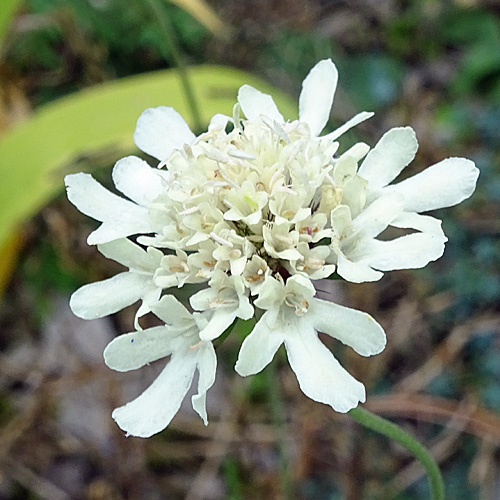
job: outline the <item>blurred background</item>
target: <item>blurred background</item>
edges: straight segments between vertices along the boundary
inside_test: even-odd
[[[282,352],[276,363],[282,390],[282,425],[275,426],[266,373],[247,379],[238,378],[232,369],[240,340],[229,337],[219,350],[220,365],[217,382],[207,398],[211,422],[207,428],[186,404],[165,431],[147,440],[124,436],[111,419],[111,410],[138,395],[162,367],[153,365],[136,373],[114,374],[102,362],[102,349],[115,335],[132,330],[134,307],[106,319],[87,322],[74,317],[68,307],[69,296],[78,286],[113,275],[120,269],[86,244],[86,236],[98,224],[81,214],[64,198],[62,177],[69,172],[88,171],[109,187],[112,163],[125,154],[139,154],[131,142],[136,118],[146,106],[173,105],[197,128],[175,69],[186,64],[203,125],[214,112],[230,113],[239,85],[249,83],[274,94],[286,116],[293,119],[302,79],[317,61],[330,56],[339,67],[339,83],[329,129],[364,109],[377,114],[341,140],[344,151],[358,139],[373,145],[390,127],[409,125],[416,130],[421,147],[406,176],[449,156],[473,158],[482,172],[473,198],[455,208],[437,213],[449,238],[444,257],[422,270],[391,272],[376,284],[323,284],[339,302],[370,312],[387,330],[388,348],[381,354],[367,360],[335,343],[329,345],[345,367],[367,386],[367,409],[394,420],[428,447],[442,468],[450,500],[500,500],[500,168],[500,4],[495,0],[360,0],[351,2],[328,0],[209,0],[207,5],[195,0],[1,0],[0,15],[0,500],[127,499],[241,500],[245,499],[414,500],[430,498],[423,471],[405,450],[302,395]],[[287,497],[282,489],[280,443],[286,450],[293,493]]]

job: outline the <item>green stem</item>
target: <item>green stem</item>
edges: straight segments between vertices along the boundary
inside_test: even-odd
[[[385,419],[359,407],[357,407],[348,412],[348,415],[360,424],[392,439],[407,449],[424,467],[426,471],[430,485],[432,500],[445,500],[444,483],[438,465],[425,448],[417,441],[395,424]]]
[[[192,85],[189,78],[187,67],[182,56],[174,29],[168,17],[163,10],[158,0],[147,0],[147,4],[154,18],[159,24],[170,46],[170,54],[165,44],[161,44],[162,55],[167,61],[171,55],[180,77],[192,116],[195,130],[196,133],[200,133],[203,127],[199,108]]]
[[[273,423],[277,434],[281,486],[284,500],[291,500],[293,497],[293,486],[290,472],[289,461],[287,457],[287,451],[286,440],[287,434],[284,402],[281,397],[281,393],[278,372],[275,365],[275,362],[271,362],[264,372],[267,377],[267,385],[269,397],[269,402],[271,407]]]

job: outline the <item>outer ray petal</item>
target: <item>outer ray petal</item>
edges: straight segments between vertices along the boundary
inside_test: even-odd
[[[425,267],[429,262],[437,260],[443,254],[445,246],[446,238],[439,234],[433,233],[415,233],[388,241],[381,241],[373,239],[362,242],[356,250],[356,257],[370,266],[377,269],[384,271],[403,269],[415,269]]]
[[[181,149],[185,144],[189,144],[193,142],[195,138],[189,127],[180,114],[170,107],[161,106],[154,108],[150,108],[144,111],[138,119],[134,135],[134,140],[137,146],[143,151],[161,161],[167,159],[175,149]]]
[[[248,120],[258,120],[262,114],[272,119],[281,124],[284,123],[284,119],[270,95],[263,93],[248,85],[244,85],[239,89],[238,96],[238,101],[244,114]]]
[[[354,219],[352,223],[356,233],[361,233],[363,238],[373,238],[377,236],[388,227],[397,215],[402,212],[404,205],[404,198],[399,194],[391,194],[377,199],[367,207]]]
[[[344,413],[357,406],[359,402],[365,402],[365,387],[347,372],[339,363],[332,354],[321,342],[311,324],[304,320],[295,324],[294,331],[287,335],[285,339],[285,345],[290,365],[297,377],[301,389],[307,396],[316,401],[330,405],[334,410]]]
[[[88,244],[105,243],[120,238],[135,234],[153,232],[153,228],[146,208],[115,195],[103,187],[88,174],[81,173],[65,176],[68,199],[83,213],[104,223],[88,237]]]
[[[178,337],[182,332],[176,331],[164,326],[160,326],[144,330],[120,335],[108,344],[103,354],[105,362],[109,368],[117,371],[124,372],[140,368],[145,365],[167,356],[187,342],[182,336]]]
[[[389,186],[385,189],[402,194],[405,198],[405,210],[412,212],[422,212],[456,205],[471,196],[475,188],[479,172],[473,161],[463,158],[448,158],[426,169],[420,173],[393,186]]]
[[[378,281],[384,274],[371,268],[367,263],[359,261],[354,261],[345,257],[343,254],[338,254],[337,273],[344,279],[353,283],[358,283]]]
[[[142,393],[139,397],[123,406],[114,410],[112,415],[119,427],[129,435],[141,437],[149,437],[161,431],[167,426],[178,411],[183,400],[192,382],[198,359],[194,353],[189,351],[185,353],[175,353],[164,369],[148,389]]]
[[[308,124],[313,136],[318,136],[325,126],[329,118],[338,79],[338,72],[334,64],[329,58],[321,61],[313,67],[305,79],[302,84],[302,89],[299,100],[299,120]]]
[[[94,319],[106,316],[114,313],[132,304],[141,298],[151,287],[151,277],[129,272],[124,272],[105,280],[85,285],[72,294],[70,301],[70,307],[75,315],[84,319]]]
[[[403,212],[396,217],[395,219],[391,221],[391,226],[408,229],[408,228],[423,232],[428,232],[438,234],[447,240],[442,229],[442,224],[441,220],[426,215],[422,215],[412,212]]]
[[[158,250],[152,247],[150,247],[149,253],[141,247],[130,240],[126,238],[124,238],[98,245],[98,249],[104,256],[117,262],[129,268],[147,270],[152,270],[154,255],[159,265],[163,254]]]
[[[140,205],[147,206],[158,196],[164,191],[165,183],[161,170],[151,168],[148,163],[135,156],[131,156],[120,159],[116,164],[113,169],[112,175],[114,183],[117,189],[133,201]]]
[[[336,129],[332,132],[322,137],[329,140],[332,142],[352,128],[372,117],[375,114],[372,112],[361,112],[356,115],[341,126]]]
[[[204,342],[198,349],[198,362],[197,367],[199,372],[198,387],[198,393],[192,397],[192,405],[194,409],[201,417],[206,425],[208,424],[206,405],[206,393],[211,388],[215,381],[217,364],[217,360],[215,350],[211,342]]]
[[[138,223],[130,223],[119,221],[105,221],[94,231],[88,236],[87,241],[88,245],[97,245],[120,239],[143,232]],[[150,228],[147,232],[152,232],[154,228]],[[144,227],[144,223],[142,227]]]
[[[125,221],[132,222],[136,222],[139,226],[142,219],[149,220],[147,209],[113,194],[96,181],[90,174],[79,173],[65,176],[65,181],[68,198],[81,212],[99,221],[119,220],[120,218]]]
[[[370,188],[375,189],[385,186],[394,180],[409,163],[413,160],[418,149],[418,144],[414,130],[410,127],[402,127],[398,128],[394,128],[385,133],[374,148],[369,152],[359,169],[358,174],[370,182]]]
[[[241,347],[235,367],[238,374],[245,376],[256,374],[265,368],[272,360],[277,351],[283,342],[284,336],[284,332],[268,327],[268,317],[271,312],[265,312],[252,331],[245,339]]]
[[[383,329],[369,314],[353,309],[338,305],[334,303],[319,299],[313,299],[307,314],[315,329],[329,335],[354,349],[359,354],[365,356],[369,356],[380,353],[384,348],[386,344],[386,337]]]

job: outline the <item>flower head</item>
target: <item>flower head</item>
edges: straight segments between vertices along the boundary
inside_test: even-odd
[[[314,281],[338,273],[343,279],[357,283],[378,280],[386,270],[422,267],[441,256],[446,240],[439,221],[420,212],[459,203],[473,193],[478,172],[472,161],[452,157],[401,183],[389,185],[414,157],[418,144],[411,128],[392,128],[373,149],[359,142],[337,157],[339,136],[373,114],[362,112],[333,132],[320,136],[329,116],[338,79],[336,67],[329,59],[315,65],[304,81],[299,101],[299,120],[285,121],[271,97],[247,85],[240,89],[232,117],[215,115],[206,132],[196,138],[179,114],[167,106],[146,110],[139,118],[134,136],[137,146],[160,161],[155,169],[133,155],[119,161],[112,170],[115,186],[128,200],[107,191],[86,173],[66,177],[68,197],[81,211],[103,223],[87,240],[107,256],[127,266],[130,270],[103,282],[87,285],[73,294],[71,305],[76,314],[89,319],[109,314],[140,299],[136,328],[142,315],[151,311],[165,321],[165,326],[120,336],[106,349],[105,360],[114,369],[130,369],[171,354],[166,370],[142,396],[113,413],[120,426],[130,434],[146,436],[166,427],[186,393],[197,367],[200,373],[199,394],[195,408],[205,421],[204,398],[215,373],[215,355],[211,343],[238,319],[260,318],[243,343],[235,370],[243,376],[263,370],[283,343],[304,394],[344,413],[365,399],[364,386],[344,370],[318,337],[318,332],[326,333],[367,357],[385,348],[385,332],[369,315],[316,298]],[[194,284],[204,287],[190,298],[191,313],[169,295],[169,288]],[[411,229],[413,233],[387,241],[377,238],[389,226]],[[148,417],[140,418],[139,408],[148,406]],[[173,398],[162,397],[171,389]]]

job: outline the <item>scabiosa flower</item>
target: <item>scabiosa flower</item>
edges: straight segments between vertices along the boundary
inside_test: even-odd
[[[160,162],[155,169],[134,155],[118,161],[113,170],[114,185],[127,199],[114,195],[85,173],[66,176],[68,198],[80,211],[103,223],[87,239],[105,255],[130,269],[108,280],[84,286],[72,295],[71,306],[76,315],[89,319],[104,316],[140,300],[135,332],[118,337],[105,350],[105,361],[113,370],[134,370],[153,360],[171,356],[162,374],[140,397],[112,413],[119,426],[131,435],[150,436],[167,426],[190,387],[196,369],[199,373],[198,394],[193,397],[193,406],[206,423],[205,395],[215,379],[216,359],[212,342],[238,320],[257,319],[252,332],[244,339],[235,369],[241,376],[255,374],[269,364],[282,343],[304,394],[343,413],[365,401],[365,387],[345,370],[317,336],[321,331],[368,357],[381,352],[386,344],[385,332],[370,315],[317,298],[314,281],[334,274],[355,283],[378,280],[386,270],[422,267],[442,255],[446,239],[439,220],[420,213],[433,209],[454,205],[472,195],[479,171],[470,160],[452,157],[399,184],[390,184],[413,158],[418,146],[411,128],[395,128],[386,133],[372,151],[365,143],[357,143],[338,156],[339,136],[373,114],[362,112],[331,133],[320,136],[329,116],[337,83],[337,71],[330,59],[319,62],[304,80],[299,101],[299,120],[285,121],[271,97],[247,85],[240,88],[232,117],[215,115],[206,132],[196,138],[179,114],[167,106],[146,110],[139,118],[134,136],[137,146]],[[172,288],[197,285],[188,310],[171,295]],[[166,326],[140,330],[140,317],[149,312],[156,314]],[[377,238],[389,226],[413,230],[410,234],[387,241]]]

